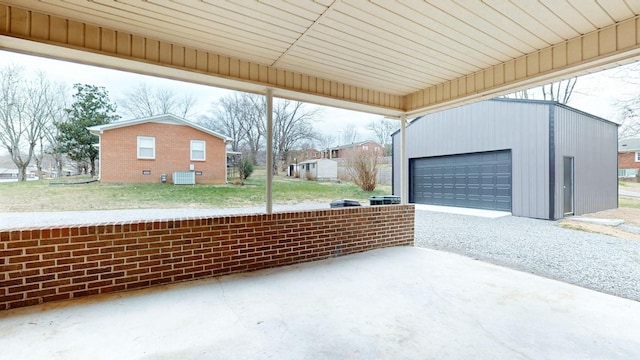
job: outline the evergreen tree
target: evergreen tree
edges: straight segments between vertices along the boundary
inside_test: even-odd
[[[94,176],[96,167],[95,162],[100,151],[94,146],[98,141],[98,137],[91,134],[87,128],[91,126],[107,124],[120,118],[115,114],[117,106],[109,101],[108,93],[105,88],[92,85],[82,84],[74,84],[74,88],[76,92],[73,96],[74,100],[70,109],[64,109],[68,114],[68,120],[54,123],[59,130],[58,141],[62,152],[66,153],[70,159],[79,163],[88,162],[91,168],[90,171],[92,176]]]

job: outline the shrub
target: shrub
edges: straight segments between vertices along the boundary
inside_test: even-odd
[[[245,180],[250,177],[254,170],[254,166],[252,160],[248,158],[244,157],[246,158],[243,158],[239,165],[239,173],[242,184],[243,186],[244,184],[244,180]]]
[[[315,179],[313,175],[310,171],[306,171],[305,176],[306,180],[312,181],[316,180]]]
[[[364,191],[374,191],[376,186],[377,170],[377,166],[380,158],[374,154],[360,150],[351,154],[347,160],[347,171],[350,176],[352,181]]]

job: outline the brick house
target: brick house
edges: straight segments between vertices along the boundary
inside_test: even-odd
[[[360,142],[352,144],[335,147],[332,148],[323,152],[323,158],[338,159],[343,158],[347,158],[351,154],[357,151],[363,151],[370,154],[374,155],[383,156],[384,152],[384,147],[375,141],[368,140],[366,141]]]
[[[88,127],[90,133],[99,136],[100,160],[99,178],[101,182],[146,183],[161,182],[163,179],[170,183],[176,183],[173,175],[194,179],[196,183],[225,183],[227,178],[226,155],[226,144],[229,138],[173,115],[166,114],[151,117],[114,122],[110,124]]]
[[[304,151],[304,155],[303,160],[318,159],[322,158],[322,152],[319,151],[315,149],[306,149],[302,151]]]
[[[635,138],[633,139],[629,139],[619,140],[618,147],[618,177],[627,178],[636,177],[640,171],[640,138]]]

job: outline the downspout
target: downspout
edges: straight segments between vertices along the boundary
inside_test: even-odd
[[[97,177],[98,181],[101,181],[101,176],[103,164],[102,159],[102,155],[103,151],[102,150],[102,146],[101,141],[102,143],[102,137],[103,131],[101,130],[99,135],[99,139],[98,146],[99,144],[98,151],[99,149],[98,165],[99,163],[98,171],[98,175]],[[62,169],[58,169],[61,171],[62,171]]]
[[[266,176],[266,214],[272,214],[272,194],[273,172],[273,100],[273,89],[267,89],[266,94],[266,118],[267,122],[266,127],[267,134],[266,141],[266,165],[267,169]]]

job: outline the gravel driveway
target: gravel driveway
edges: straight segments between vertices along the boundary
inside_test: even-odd
[[[557,222],[510,216],[494,219],[434,212],[416,209],[415,234],[415,245],[423,247],[457,253],[477,259],[562,281],[633,300],[640,301],[640,242],[621,239],[609,236],[561,228]]]

